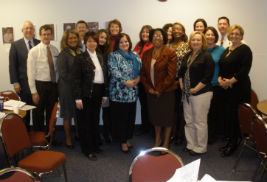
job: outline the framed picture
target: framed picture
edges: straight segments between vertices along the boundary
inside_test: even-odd
[[[52,36],[51,40],[55,41],[56,39],[56,34],[55,25],[53,24],[46,24],[49,25],[52,29]]]
[[[88,31],[90,31],[97,32],[99,29],[99,23],[97,22],[87,22],[88,26]]]
[[[14,42],[13,27],[3,27],[2,30],[3,43],[6,44]]]
[[[63,26],[63,30],[64,32],[69,29],[75,29],[75,23],[64,23]]]

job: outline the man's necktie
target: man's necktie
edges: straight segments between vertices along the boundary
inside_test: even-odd
[[[33,48],[32,47],[32,44],[30,40],[28,41],[29,49]]]
[[[51,79],[51,80],[54,84],[56,81],[56,76],[54,67],[54,63],[53,62],[51,50],[50,49],[48,45],[47,48],[47,54],[49,66],[50,73]]]

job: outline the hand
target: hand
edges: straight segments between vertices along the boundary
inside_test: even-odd
[[[38,105],[39,101],[39,94],[37,93],[33,93],[32,96],[33,103],[36,105]]]
[[[21,88],[20,84],[14,84],[14,89],[17,94],[19,94],[21,90]]]
[[[102,105],[104,105],[107,101],[108,99],[105,97],[103,97],[102,100]]]
[[[78,101],[77,103],[76,101],[76,107],[77,109],[82,110],[83,109],[83,105],[82,101]]]
[[[194,94],[198,92],[196,88],[191,88],[190,90],[190,94]]]
[[[135,84],[134,80],[128,80],[124,83],[127,87],[131,88],[135,86]]]
[[[228,83],[227,83],[225,78],[221,79],[218,80],[219,84],[223,89],[227,90],[229,86]]]

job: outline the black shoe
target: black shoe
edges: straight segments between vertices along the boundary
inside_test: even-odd
[[[66,144],[66,147],[70,149],[74,149],[74,145],[72,144],[70,145]]]
[[[110,136],[106,135],[104,135],[105,144],[106,143],[108,144],[111,143],[111,139]]]
[[[76,136],[75,135],[75,140],[78,141],[80,141],[80,137]]]
[[[222,147],[219,148],[219,151],[222,152],[227,148],[229,147],[230,143],[228,141],[227,144]]]
[[[231,156],[229,155],[233,154],[237,147],[236,145],[231,145],[228,147],[223,151],[222,150],[221,156],[224,157]]]
[[[176,144],[174,145],[181,145],[183,143],[183,139],[181,138],[177,138],[174,143]]]
[[[215,143],[216,142],[216,138],[211,138],[213,139],[208,139],[208,144],[211,145]]]
[[[89,154],[88,155],[88,159],[92,161],[96,161],[97,160],[97,156],[95,154],[91,153]]]
[[[190,152],[191,150],[186,147],[182,150],[185,152]]]
[[[191,156],[198,156],[203,154],[205,153],[199,153],[195,152],[192,150],[190,150],[189,153]]]

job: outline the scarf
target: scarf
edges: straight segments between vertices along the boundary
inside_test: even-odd
[[[131,60],[133,64],[133,68],[134,76],[132,79],[134,79],[139,76],[140,70],[140,65],[137,59],[136,58],[135,54],[131,51],[130,50],[128,54],[127,54],[123,51],[119,49],[120,50],[117,50],[125,59],[130,60]]]

